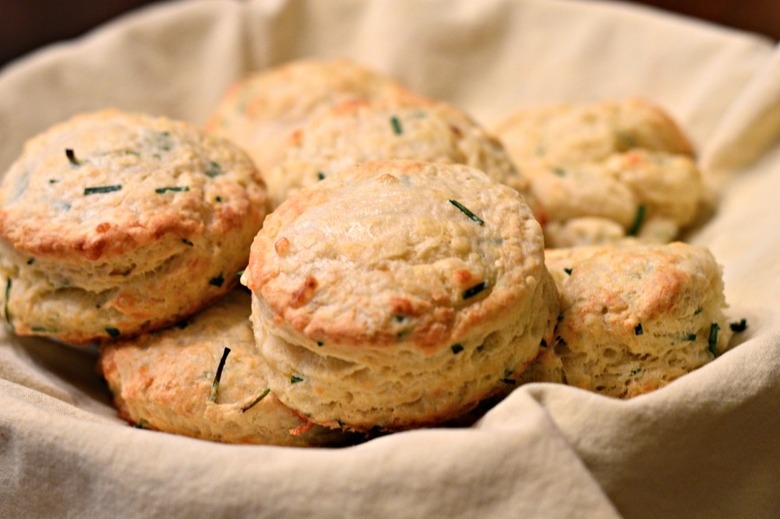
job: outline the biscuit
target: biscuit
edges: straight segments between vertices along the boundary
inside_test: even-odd
[[[268,390],[266,382],[258,369],[258,354],[249,320],[250,298],[246,291],[236,289],[202,312],[175,327],[143,335],[136,338],[103,345],[100,351],[99,366],[114,396],[114,401],[121,417],[140,427],[202,439],[231,443],[245,443],[293,446],[329,445],[346,441],[345,435],[310,424],[284,405]],[[212,389],[226,346],[229,350],[222,367],[215,391]]]
[[[611,242],[629,236],[656,243],[667,243],[679,235],[680,231],[691,224],[701,210],[704,196],[701,174],[694,161],[692,148],[680,129],[661,109],[641,99],[629,99],[581,106],[560,106],[521,110],[498,125],[496,131],[517,166],[530,183],[532,190],[544,208],[546,217],[545,235],[547,247],[564,247]]]
[[[529,182],[519,174],[501,144],[484,130],[466,113],[447,103],[423,99],[407,99],[356,100],[339,103],[313,117],[290,137],[280,164],[269,172],[268,183],[287,187],[284,197],[303,187],[312,185],[340,170],[359,162],[374,160],[408,159],[433,162],[466,164],[481,170],[496,181],[510,186],[521,192],[533,209],[538,205],[530,192]]]
[[[20,335],[43,335],[68,343],[77,344],[133,335],[175,322],[223,294],[236,284],[236,273],[245,266],[251,242],[268,210],[264,185],[249,156],[227,141],[204,133],[186,123],[140,114],[106,110],[76,116],[55,126],[28,141],[20,158],[10,168],[0,186],[0,278],[5,321]]]
[[[332,105],[351,99],[377,99],[416,96],[395,81],[372,70],[345,59],[317,59],[311,58],[294,61],[251,74],[234,83],[225,93],[205,125],[207,131],[227,137],[247,151],[264,176],[280,161],[287,138],[313,116]],[[269,193],[275,207],[282,201],[285,190],[284,180],[280,185],[267,178]]]
[[[660,388],[681,376],[706,364],[725,351],[731,334],[724,312],[726,306],[720,269],[709,249],[677,242],[666,245],[651,245],[634,242],[616,246],[546,250],[546,263],[556,283],[561,300],[560,315],[555,331],[555,341],[543,350],[540,358],[526,374],[524,380],[561,382],[616,398],[628,398]]]
[[[641,149],[693,157],[694,151],[690,142],[678,124],[660,107],[642,98],[629,98],[577,105],[572,104],[526,107],[516,111],[494,125],[495,132],[505,144],[510,154],[519,166],[543,161],[565,166],[603,160],[616,153],[621,153],[636,149]]]
[[[552,280],[544,265],[542,230],[519,193],[469,166],[409,161],[376,161],[357,164],[291,196],[268,217],[252,246],[249,264],[241,281],[253,291],[252,319],[270,388],[282,402],[319,424],[362,431],[373,429],[396,430],[433,424],[465,413],[487,397],[513,388],[518,374],[535,358],[542,340],[550,340],[559,301]]]

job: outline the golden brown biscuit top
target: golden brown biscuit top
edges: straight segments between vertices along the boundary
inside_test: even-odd
[[[76,116],[29,140],[22,155],[10,168],[0,188],[0,236],[18,250],[37,255],[65,258],[109,259],[137,249],[166,235],[177,235],[183,240],[203,232],[205,227],[218,234],[246,225],[248,221],[261,221],[265,211],[266,198],[264,186],[249,157],[225,140],[204,134],[185,123],[145,115],[106,110]]]
[[[482,172],[463,165],[402,161],[377,161],[360,164],[291,197],[269,216],[252,246],[249,265],[242,280],[268,307],[275,324],[308,343],[336,345],[388,346],[401,343],[430,352],[448,346],[475,329],[487,329],[508,316],[519,305],[524,305],[529,284],[538,283],[544,269],[542,234],[527,205],[516,191],[493,181]]]
[[[500,143],[483,129],[466,113],[447,103],[420,98],[353,100],[342,102],[320,113],[291,135],[281,164],[272,174],[285,179],[291,189],[310,185],[335,172],[356,163],[371,160],[399,159],[466,164],[481,170],[493,179],[526,193],[529,189],[528,183],[518,172]]]

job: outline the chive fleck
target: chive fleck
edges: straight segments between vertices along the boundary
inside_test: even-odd
[[[6,284],[5,293],[4,310],[4,314],[5,320],[9,326],[13,329],[13,325],[11,321],[11,317],[9,309],[9,304],[10,294],[12,286],[12,279],[8,277]]]
[[[65,153],[68,160],[73,166],[80,166],[81,162],[76,158],[75,153],[73,149],[67,148],[66,150],[65,148]]]
[[[736,333],[744,332],[747,328],[747,322],[745,318],[742,318],[741,320],[737,322],[733,322],[729,324],[731,331],[732,331]]]
[[[516,380],[512,378],[511,377],[514,371],[510,370],[505,370],[503,378],[500,381],[503,383],[508,385],[512,385],[516,384]]]
[[[48,329],[42,326],[38,325],[34,325],[30,327],[33,332],[41,333],[45,333],[48,332]]]
[[[324,180],[326,176],[324,172],[320,171],[318,171],[317,174],[317,178],[319,181]]]
[[[635,367],[637,368],[632,369],[630,373],[630,376],[635,376],[643,370],[643,368],[639,367]]]
[[[642,325],[641,323],[637,323],[637,324],[634,328],[634,334],[638,336],[643,334],[643,330]]]
[[[224,278],[222,274],[220,273],[219,275],[209,280],[209,285],[215,286],[217,287],[221,287],[224,282]]]
[[[628,236],[637,236],[640,230],[645,218],[646,214],[646,208],[644,204],[639,204],[634,220],[631,226],[628,231]]]
[[[221,203],[223,200],[221,196],[217,195],[216,197],[215,195],[214,201],[217,203]]]
[[[55,184],[59,182],[59,179],[52,178],[48,180],[49,184]]]
[[[717,347],[719,327],[718,323],[712,321],[710,329],[708,340],[708,347],[709,351],[713,354],[713,357],[717,357]]]
[[[205,169],[205,173],[208,177],[213,178],[221,173],[221,168],[220,164],[214,161],[209,161]]]
[[[548,345],[545,339],[543,337],[540,342],[540,346],[544,348],[546,348]]]
[[[571,268],[563,268],[564,272],[568,275],[571,275],[573,271],[573,269]]]
[[[551,169],[554,174],[560,177],[562,177],[566,176],[566,170],[562,168],[558,167],[556,167],[551,168]]]
[[[104,327],[105,330],[108,335],[113,338],[117,337],[121,334],[120,330],[114,327]]]
[[[190,322],[185,319],[180,321],[175,324],[175,327],[179,329],[184,329],[188,327]]]
[[[238,279],[239,278],[242,276],[245,271],[245,269],[243,269],[238,271],[237,271],[236,275]]]
[[[318,347],[322,347],[324,346],[324,342],[322,341],[316,341],[316,343]]]
[[[190,246],[194,246],[193,242],[188,239],[184,238],[182,238],[181,241],[186,245]]]
[[[155,191],[156,193],[161,194],[168,192],[186,192],[190,190],[189,186],[173,186],[169,187],[164,187],[156,188]]]
[[[698,315],[703,311],[703,307],[697,307],[694,313],[694,315]]]
[[[26,263],[28,265],[33,265],[35,262],[35,258],[29,258]]]
[[[484,225],[484,221],[470,210],[456,200],[452,199],[449,199],[449,202],[459,209],[461,211],[470,219],[476,223],[481,226]]]
[[[301,382],[304,380],[303,378],[296,375],[292,375],[290,381],[291,384],[293,384]]]
[[[148,425],[148,421],[142,418],[137,421],[134,425],[135,428],[140,429],[146,429]]]
[[[697,337],[698,336],[694,333],[687,333],[684,339],[686,341],[695,341]]]
[[[113,192],[122,190],[122,185],[107,185],[103,186],[85,187],[83,194],[85,195],[100,194]]]
[[[241,413],[245,412],[254,406],[266,397],[270,392],[270,388],[266,388],[261,394],[252,401],[241,408]]]
[[[209,401],[216,402],[220,381],[222,373],[227,357],[231,351],[229,347],[225,347],[223,351],[222,356],[219,362],[216,373],[214,379],[212,383],[211,390],[209,396]]]
[[[451,350],[453,354],[457,354],[463,351],[464,347],[461,344],[457,343],[451,346]]]
[[[483,281],[471,287],[470,287],[463,292],[462,296],[464,300],[471,298],[475,296],[487,288],[487,282]]]
[[[393,133],[396,135],[402,135],[403,133],[403,129],[400,120],[395,116],[394,116],[390,118],[390,122],[392,127]]]

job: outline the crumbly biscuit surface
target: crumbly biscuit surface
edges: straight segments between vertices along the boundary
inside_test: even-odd
[[[724,313],[725,304],[720,269],[711,253],[707,249],[678,242],[666,245],[648,245],[635,242],[614,246],[547,250],[546,262],[559,290],[561,301],[561,316],[556,327],[556,339],[534,370],[536,380],[562,382],[618,398],[632,397],[661,387],[708,362],[725,351],[731,334]]]
[[[658,107],[642,99],[632,98],[579,106],[567,105],[521,109],[498,124],[495,131],[520,170],[529,180],[532,190],[544,208],[548,225],[545,229],[547,247],[563,247],[612,242],[633,235],[647,242],[666,243],[678,236],[681,230],[692,223],[701,210],[704,196],[701,174],[694,161],[692,148],[678,125]]]
[[[324,445],[347,440],[338,433],[314,426],[285,406],[270,392],[258,368],[258,353],[249,320],[250,298],[244,290],[235,290],[201,313],[171,329],[143,335],[139,338],[103,346],[100,355],[100,368],[108,383],[121,416],[140,427],[227,443],[247,443],[300,446]],[[214,382],[225,348],[229,349],[215,391]]]
[[[356,63],[345,59],[312,59],[294,61],[254,73],[238,81],[231,86],[205,125],[207,131],[225,136],[246,150],[253,159],[263,175],[268,175],[272,168],[278,164],[282,156],[286,139],[312,117],[333,105],[348,100],[417,97],[394,80]],[[277,184],[270,177],[267,184],[275,206],[283,200],[286,190],[284,182]]]
[[[235,283],[235,272],[246,264],[247,248],[268,210],[263,180],[246,154],[225,140],[204,134],[184,122],[114,110],[78,115],[31,139],[0,185],[0,237],[3,254],[0,266],[6,282],[5,298],[6,319],[19,334],[38,333],[76,343],[138,332],[174,321],[221,294]]]
[[[255,240],[243,281],[253,292],[253,320],[256,327],[271,331],[260,347],[267,362],[271,387],[283,401],[321,423],[345,423],[352,428],[401,428],[445,418],[469,409],[481,398],[501,388],[532,359],[557,314],[554,287],[543,263],[541,229],[518,193],[468,166],[404,161],[364,162],[288,199],[268,219]]]
[[[521,192],[533,210],[537,204],[532,194],[528,182],[516,169],[500,143],[464,112],[447,103],[418,98],[405,99],[355,100],[340,103],[312,118],[291,136],[279,166],[269,172],[271,183],[288,186],[289,191],[285,197],[299,189],[316,183],[340,170],[363,161],[401,159],[464,164],[480,169],[496,181],[510,186]]]

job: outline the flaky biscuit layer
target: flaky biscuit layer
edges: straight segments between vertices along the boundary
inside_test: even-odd
[[[363,430],[372,428],[397,429],[435,422],[469,410],[483,397],[504,389],[534,356],[558,313],[554,285],[544,266],[541,228],[518,193],[468,166],[407,161],[379,161],[359,164],[292,196],[268,218],[252,246],[249,265],[241,281],[254,292],[252,317],[256,330],[268,330],[268,335],[258,338],[271,388],[284,403],[310,417],[314,422]]]
[[[249,245],[268,209],[264,184],[248,156],[226,140],[204,134],[188,124],[164,118],[112,110],[79,115],[53,127],[28,142],[21,157],[11,167],[0,186],[0,272],[6,284],[3,299],[6,321],[20,334],[42,334],[73,344],[137,333],[168,324],[200,308],[236,284],[236,272],[245,266]]]
[[[726,350],[731,334],[724,312],[726,306],[720,268],[708,249],[678,242],[666,245],[647,245],[634,242],[613,246],[547,250],[546,263],[556,282],[561,299],[561,314],[556,329],[555,340],[527,375],[530,380],[565,383],[614,397],[627,398],[660,388],[679,377],[709,362]]]
[[[114,401],[122,417],[140,427],[209,440],[231,443],[248,443],[297,446],[327,445],[347,441],[347,436],[312,425],[285,406],[271,393],[258,367],[258,353],[249,320],[250,308],[250,295],[242,290],[234,290],[201,313],[173,328],[144,335],[135,339],[105,345],[101,348],[99,366],[114,396]],[[215,390],[214,383],[226,347],[230,349],[225,358]]]

